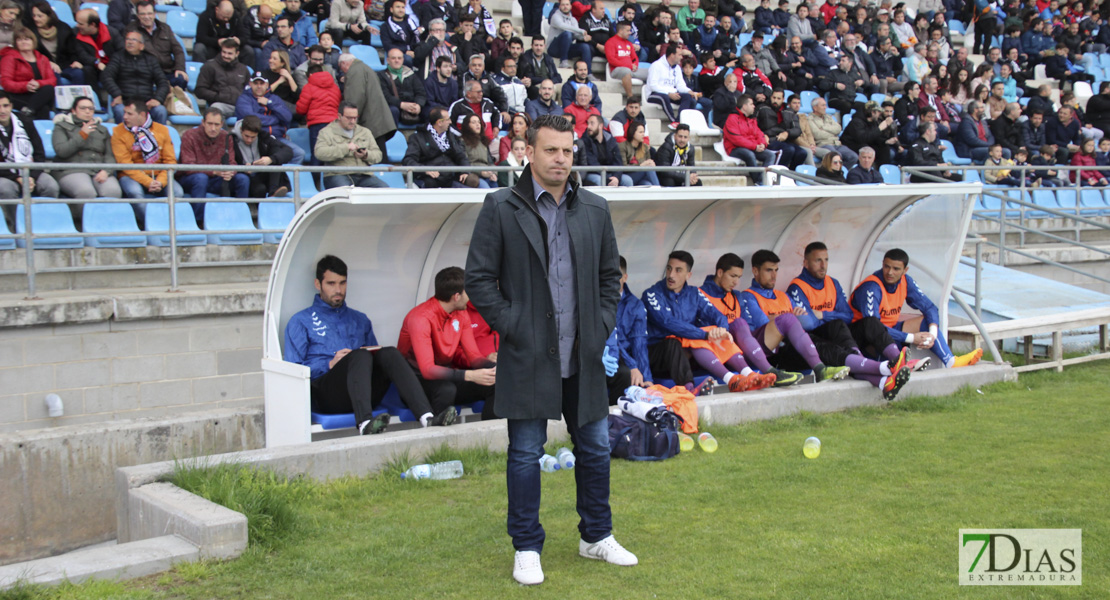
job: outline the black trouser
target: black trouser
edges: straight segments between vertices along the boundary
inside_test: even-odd
[[[519,0],[522,10],[524,35],[530,37],[540,34],[543,20],[543,12],[544,2],[541,0]]]
[[[313,411],[328,414],[354,412],[357,425],[372,418],[372,412],[381,402],[391,382],[396,386],[401,399],[417,417],[431,411],[427,397],[410,365],[395,347],[384,347],[375,351],[356,349],[347,354],[324,375],[311,382],[311,405]]]
[[[975,24],[973,51],[974,55],[984,53],[990,48],[993,36],[995,35],[997,20],[993,15],[987,15],[977,20]]]
[[[483,420],[496,418],[493,411],[494,401],[494,386],[486,386],[467,381],[459,382],[447,380],[434,380],[424,379],[416,368],[412,367],[414,374],[422,387],[431,405],[431,413],[435,415],[455,405],[484,401],[482,416]],[[417,418],[424,413],[416,414]]]
[[[861,113],[865,107],[864,103],[839,97],[828,100],[828,107],[838,111],[841,116],[849,114],[853,110]]]
[[[866,356],[879,360],[883,359],[883,350],[894,342],[886,326],[876,317],[865,317],[849,325],[849,329],[853,338],[858,346]]]
[[[19,94],[9,92],[9,97],[14,107],[17,111],[28,107],[33,113],[33,119],[40,120],[48,119],[50,112],[54,105],[55,97],[54,86],[50,85],[43,85],[37,90],[33,92]]]
[[[829,366],[844,366],[846,357],[857,352],[857,346],[846,323],[838,319],[824,324],[808,332],[822,364]],[[768,357],[778,368],[789,371],[802,371],[811,367],[791,344],[786,344],[780,351]]]
[[[666,338],[648,349],[649,365],[654,377],[658,379],[664,377],[672,379],[676,385],[684,385],[693,381],[693,375],[689,356],[679,340],[674,338]]]
[[[270,196],[277,188],[282,186],[289,187],[290,183],[288,177],[285,173],[277,172],[269,173],[256,173],[250,176],[250,198],[265,198]]]
[[[607,384],[609,399],[609,405],[612,406],[616,404],[618,399],[622,396],[624,391],[631,385],[631,370],[623,361],[619,363],[617,372],[611,376],[607,376]]]
[[[342,47],[343,40],[348,38],[356,40],[362,44],[371,44],[371,33],[368,28],[359,33],[355,33],[345,28],[329,28],[327,30],[332,36],[335,45]]]

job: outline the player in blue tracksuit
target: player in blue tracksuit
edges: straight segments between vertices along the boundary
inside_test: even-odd
[[[336,414],[354,412],[360,433],[379,433],[389,425],[389,414],[372,417],[373,411],[381,402],[391,382],[396,386],[401,398],[415,415],[421,415],[421,424],[450,424],[454,419],[454,407],[449,408],[450,414],[432,415],[430,404],[412,368],[395,346],[369,350],[363,348],[379,346],[370,321],[366,314],[346,306],[347,265],[340,259],[328,254],[317,263],[315,285],[318,293],[311,306],[293,315],[285,329],[284,360],[310,367],[312,411],[321,413]]]
[[[619,258],[622,275],[621,282],[621,295],[617,310],[617,324],[616,328],[619,333],[620,362],[631,370],[631,385],[650,385],[653,381],[648,358],[647,341],[647,323],[646,310],[641,300],[631,293],[626,284],[628,278],[626,261],[623,256]]]
[[[852,293],[850,303],[855,321],[865,317],[878,317],[887,328],[892,339],[899,344],[931,349],[947,368],[973,365],[983,356],[980,349],[956,358],[949,348],[944,337],[939,334],[939,310],[907,273],[909,258],[905,251],[895,248],[884,255],[882,268],[863,280]],[[899,319],[903,303],[921,312],[921,316],[903,321]]]
[[[728,320],[695,287],[688,284],[693,264],[693,257],[686,251],[674,251],[669,255],[664,278],[645,291],[642,298],[647,312],[647,340],[650,369],[658,377],[669,377],[680,385],[692,386],[693,374],[689,362],[690,357],[717,379],[728,384],[732,392],[767,387],[775,382],[773,374],[757,374],[746,363],[728,330]],[[734,348],[723,363],[710,347],[730,344]]]

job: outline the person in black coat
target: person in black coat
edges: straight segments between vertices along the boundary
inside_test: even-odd
[[[470,162],[457,136],[449,132],[451,121],[446,109],[437,106],[431,109],[428,114],[429,123],[427,127],[415,130],[408,140],[408,148],[401,163],[406,166],[469,166]],[[421,188],[465,187],[464,183],[469,178],[467,173],[430,171],[414,174],[414,182]],[[476,187],[478,182],[475,176],[474,182]]]
[[[236,37],[240,44],[240,62],[253,67],[255,63],[255,47],[248,43],[251,39],[251,31],[246,18],[242,18],[237,15],[231,2],[227,0],[223,0],[199,16],[197,30],[192,53],[195,61],[202,63],[218,55],[220,51],[219,40]]]
[[[420,26],[428,31],[430,21],[437,18],[443,20],[445,23],[447,31],[453,31],[459,27],[459,21],[457,12],[452,2],[448,2],[445,0],[430,0],[426,2],[418,2],[413,6],[414,12],[419,20]]]
[[[875,150],[877,165],[890,164],[893,156],[891,146],[896,146],[897,140],[893,117],[884,118],[882,109],[876,102],[868,102],[864,110],[857,112],[843,132],[840,139],[842,144],[858,154],[864,146],[869,146]]]
[[[147,104],[151,118],[156,122],[166,124],[167,112],[161,102],[169,94],[169,84],[156,58],[145,52],[143,38],[141,32],[133,31],[125,34],[125,51],[116,53],[101,74],[101,84],[112,99],[111,104],[116,122],[123,123],[123,100],[130,98],[148,98]]]
[[[576,142],[577,149],[574,164],[578,166],[604,166],[619,167],[624,165],[618,144],[610,133],[604,130],[602,120],[598,115],[589,115],[585,134]],[[602,182],[601,171],[592,171],[584,174],[584,185],[603,186],[624,186],[628,187],[633,185],[631,177],[617,170],[607,169],[605,173],[606,181]]]
[[[712,97],[713,107],[712,111],[713,123],[717,128],[722,128],[730,115],[736,110],[737,101],[741,94],[737,88],[738,79],[734,72],[730,72],[724,79],[724,84],[716,90]]]
[[[1000,144],[1013,155],[1023,146],[1022,135],[1022,125],[1016,121],[1021,113],[1021,106],[1017,103],[1009,103],[1001,116],[991,121],[990,128],[996,142]]]
[[[1089,98],[1086,108],[1087,121],[1096,128],[1104,132],[1104,135],[1110,137],[1110,82],[1104,81],[1099,86],[1098,94]],[[1110,29],[1108,25],[1105,29]]]
[[[293,158],[293,151],[291,147],[273,137],[263,129],[260,119],[255,115],[249,115],[238,121],[231,132],[234,142],[236,165],[287,165]],[[288,193],[290,183],[286,174],[278,172],[269,173],[247,173],[250,180],[250,198],[281,197]],[[303,173],[302,177],[308,177],[309,173]]]
[[[137,1],[129,0],[111,0],[108,5],[108,21],[107,25],[113,38],[122,38],[124,29],[131,21],[136,19],[137,15]]]
[[[377,72],[381,85],[382,91],[397,125],[413,125],[419,123],[427,101],[426,91],[424,87],[424,83],[412,68],[403,65],[403,56],[398,48],[394,48],[389,51],[387,59],[388,68]],[[391,69],[399,70],[399,75],[394,75]]]
[[[689,144],[691,135],[689,125],[680,123],[674,132],[668,135],[658,150],[655,159],[657,166],[684,166],[691,167],[695,166],[694,148]],[[661,186],[666,187],[681,187],[686,185],[686,178],[684,172],[666,171],[661,171],[657,173]],[[691,186],[702,186],[697,173],[691,172],[689,176],[689,182]]]
[[[879,170],[874,167],[875,155],[874,149],[870,147],[862,147],[859,153],[859,162],[849,170],[846,179],[846,183],[850,185],[871,184],[878,184],[885,183]]]
[[[942,151],[936,143],[936,124],[931,122],[920,125],[919,137],[911,147],[908,153],[907,166],[929,166],[948,165],[943,161]],[[948,171],[938,172],[933,170],[929,174],[936,177],[942,177],[954,181],[961,181],[960,176]],[[910,183],[937,183],[932,180],[915,174],[911,174]]]
[[[830,70],[828,74],[818,79],[818,89],[828,94],[827,102],[829,106],[843,115],[849,114],[853,110],[860,111],[863,107],[863,103],[856,101],[857,88],[863,83],[863,76],[854,66],[850,57],[846,54],[839,57],[838,68]]]
[[[528,78],[528,100],[536,100],[539,95],[539,87],[543,80],[550,79],[554,85],[562,83],[562,76],[558,71],[555,61],[546,51],[546,40],[541,34],[532,38],[530,51],[523,53],[519,60],[518,76],[523,80]]]
[[[841,155],[837,152],[831,151],[825,154],[815,172],[817,178],[822,179],[841,184],[845,183],[845,177],[842,170],[843,162]]]

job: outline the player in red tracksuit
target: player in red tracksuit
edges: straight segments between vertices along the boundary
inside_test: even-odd
[[[483,419],[493,419],[493,396],[496,371],[494,363],[478,349],[466,307],[469,300],[464,290],[464,271],[458,267],[447,267],[435,276],[435,295],[409,312],[405,317],[398,340],[398,349],[414,368],[437,418],[455,405],[484,401]]]

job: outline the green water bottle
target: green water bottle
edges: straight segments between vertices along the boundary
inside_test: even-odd
[[[698,437],[698,443],[702,450],[707,453],[712,453],[717,451],[718,447],[718,443],[714,437],[708,432],[701,432]]]
[[[680,452],[688,452],[693,450],[695,445],[694,439],[690,436],[682,432],[678,432],[680,443]]]
[[[817,458],[820,454],[821,450],[821,441],[816,437],[811,436],[804,441],[803,448],[803,453],[806,458],[813,459]]]

